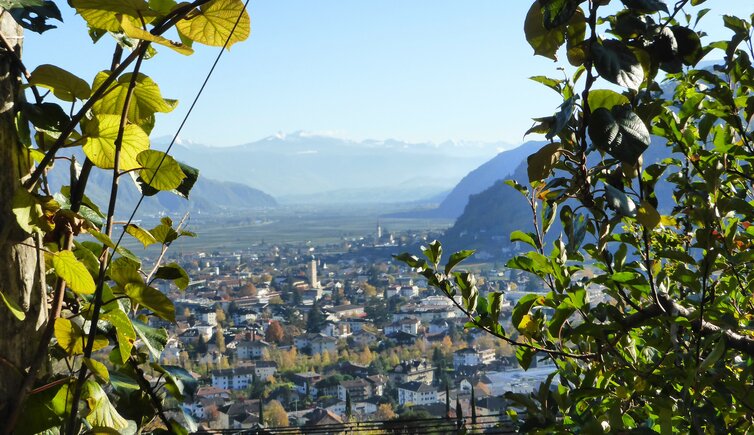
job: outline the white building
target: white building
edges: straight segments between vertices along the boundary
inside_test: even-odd
[[[458,369],[465,366],[475,366],[487,364],[493,361],[495,357],[495,353],[493,349],[481,349],[465,348],[454,352],[453,361],[454,369]]]
[[[399,405],[404,405],[408,403],[415,405],[424,405],[439,402],[439,397],[437,389],[430,385],[417,381],[402,384],[398,386],[398,401]]]
[[[255,369],[252,367],[247,367],[245,368],[216,370],[211,372],[212,386],[216,388],[235,390],[241,390],[247,388],[252,384],[255,373]]]

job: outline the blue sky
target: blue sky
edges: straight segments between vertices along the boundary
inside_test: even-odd
[[[523,21],[531,1],[521,0],[479,0],[473,1],[407,0],[254,0],[249,4],[253,30],[250,40],[236,45],[225,54],[182,136],[207,145],[226,146],[250,142],[276,133],[303,130],[327,133],[358,140],[395,138],[414,142],[456,140],[520,143],[533,117],[551,114],[559,104],[557,95],[526,78],[535,75],[557,75],[560,64],[533,55],[523,35]],[[29,70],[42,63],[56,63],[90,82],[98,70],[108,68],[113,43],[105,39],[92,47],[82,19],[64,10],[65,24],[39,37],[27,33],[24,58]],[[173,134],[217,52],[215,48],[199,47],[193,56],[185,57],[163,48],[157,57],[144,63],[143,71],[159,83],[165,97],[179,99],[182,104],[171,114],[159,116],[153,136]],[[754,11],[749,0],[710,0],[703,5],[714,9],[702,22],[716,40],[725,36],[720,14],[747,15]]]

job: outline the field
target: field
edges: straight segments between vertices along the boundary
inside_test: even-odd
[[[304,244],[309,242],[313,245],[320,245],[339,243],[346,239],[351,240],[375,235],[378,222],[382,226],[383,234],[413,231],[441,231],[452,225],[452,221],[445,219],[405,219],[380,217],[400,210],[395,206],[355,205],[318,207],[306,205],[307,206],[285,206],[270,210],[258,211],[241,214],[218,216],[190,215],[185,228],[198,234],[197,238],[181,238],[171,249],[173,253],[198,250],[231,250],[240,249],[263,242],[270,244]],[[140,246],[129,240],[124,243],[127,248],[140,250]],[[143,222],[148,229],[153,222]]]

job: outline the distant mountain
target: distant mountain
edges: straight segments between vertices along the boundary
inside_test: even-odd
[[[503,249],[511,246],[509,238],[511,232],[515,230],[532,231],[532,216],[530,207],[522,195],[510,186],[504,183],[504,179],[512,179],[525,186],[529,185],[526,157],[537,150],[543,143],[529,142],[512,151],[520,151],[515,169],[509,176],[501,177],[486,189],[479,193],[471,195],[465,208],[452,227],[446,231],[442,239],[447,248],[452,251],[471,248],[497,254]],[[645,166],[671,156],[668,148],[657,137],[653,137],[650,145],[643,155]],[[663,181],[670,173],[665,173],[663,179],[656,186],[655,193],[661,205],[672,203],[672,185]],[[560,231],[559,219],[552,227],[552,234]],[[670,213],[670,209],[661,209],[661,213]],[[509,154],[513,163],[513,154]],[[598,156],[594,154],[595,163]]]
[[[204,175],[218,180],[238,182],[259,188],[273,195],[280,201],[313,203],[411,201],[427,198],[448,190],[472,169],[485,162],[504,145],[471,142],[421,143],[409,143],[396,140],[377,140],[355,141],[301,132],[288,135],[280,134],[247,144],[228,147],[211,147],[194,144],[174,146],[172,153],[176,158],[200,169]]]
[[[278,203],[272,196],[260,190],[238,183],[223,182],[211,179],[201,174],[190,193],[190,201],[169,192],[161,192],[154,196],[145,198],[139,209],[139,216],[154,216],[162,214],[181,214],[187,211],[202,213],[211,213],[275,207]],[[93,170],[87,185],[87,196],[105,211],[107,206],[110,193],[112,178],[108,171]],[[140,194],[131,178],[125,175],[119,182],[119,199],[116,209],[116,219],[124,219],[128,217],[140,198]],[[59,165],[50,173],[48,179],[54,192],[61,186],[69,184],[68,165]]]
[[[467,174],[447,195],[436,208],[403,213],[403,217],[448,218],[453,219],[460,216],[469,201],[470,196],[481,193],[492,186],[495,182],[506,178],[513,173],[516,169],[527,156],[533,153],[544,144],[544,142],[530,141],[515,148],[501,152],[493,158]]]

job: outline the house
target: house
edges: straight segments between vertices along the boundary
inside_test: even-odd
[[[365,330],[361,330],[354,333],[350,336],[349,340],[354,344],[358,346],[369,346],[373,344],[377,341],[378,337],[375,333]]]
[[[237,358],[241,360],[256,359],[262,358],[265,352],[270,347],[269,343],[262,340],[253,340],[251,341],[245,340],[238,343],[236,347],[236,352]]]
[[[273,361],[256,361],[253,366],[255,371],[255,375],[256,375],[258,379],[267,379],[273,376],[277,373],[277,363]]]
[[[430,385],[421,382],[413,381],[398,385],[398,401],[399,405],[404,405],[408,403],[415,405],[424,405],[434,403],[439,401],[438,396],[438,392],[436,388]]]
[[[434,321],[429,324],[428,333],[431,335],[442,334],[446,333],[449,329],[449,323],[445,320],[439,319]]]
[[[387,385],[388,381],[388,377],[382,374],[378,374],[376,375],[372,375],[365,378],[372,386],[373,396],[377,397],[382,396]]]
[[[401,331],[410,334],[414,335],[418,335],[419,327],[421,323],[419,320],[413,317],[404,318],[385,327],[385,331],[386,335],[391,335]]]
[[[415,381],[429,384],[433,383],[435,367],[430,363],[425,360],[411,360],[402,362],[397,365],[391,370],[388,373],[390,380],[395,383],[406,383]]]
[[[308,372],[303,372],[292,374],[292,381],[297,392],[303,395],[308,393],[310,397],[317,397],[317,389],[315,385],[322,379],[322,375],[315,372],[310,371]]]
[[[462,367],[471,367],[483,365],[492,362],[495,358],[495,353],[493,349],[486,349],[464,348],[454,352],[453,361],[454,369],[458,370]]]
[[[354,380],[342,381],[338,386],[338,399],[345,401],[347,394],[350,395],[352,401],[361,401],[367,399],[372,396],[372,384],[363,379],[356,379]]]
[[[211,383],[213,387],[221,389],[239,390],[247,388],[251,385],[256,374],[254,367],[248,367],[244,368],[232,369],[213,370],[211,373]]]
[[[321,333],[327,336],[337,338],[343,338],[347,337],[351,335],[351,331],[349,323],[345,322],[337,322],[327,321],[322,329]]]
[[[324,311],[326,311],[334,316],[339,318],[354,317],[363,317],[366,315],[364,311],[364,305],[341,305],[328,308]]]
[[[312,411],[302,417],[307,420],[302,432],[306,433],[306,427],[317,426],[328,426],[335,433],[340,432],[331,427],[335,425],[342,425],[343,421],[341,417],[331,411],[320,408],[316,408]]]
[[[203,323],[207,325],[215,326],[217,325],[216,312],[214,309],[209,309],[205,308],[198,311],[198,319]]]
[[[310,341],[309,345],[312,355],[316,354],[320,354],[324,352],[329,352],[336,351],[337,339],[330,337],[319,335]]]

